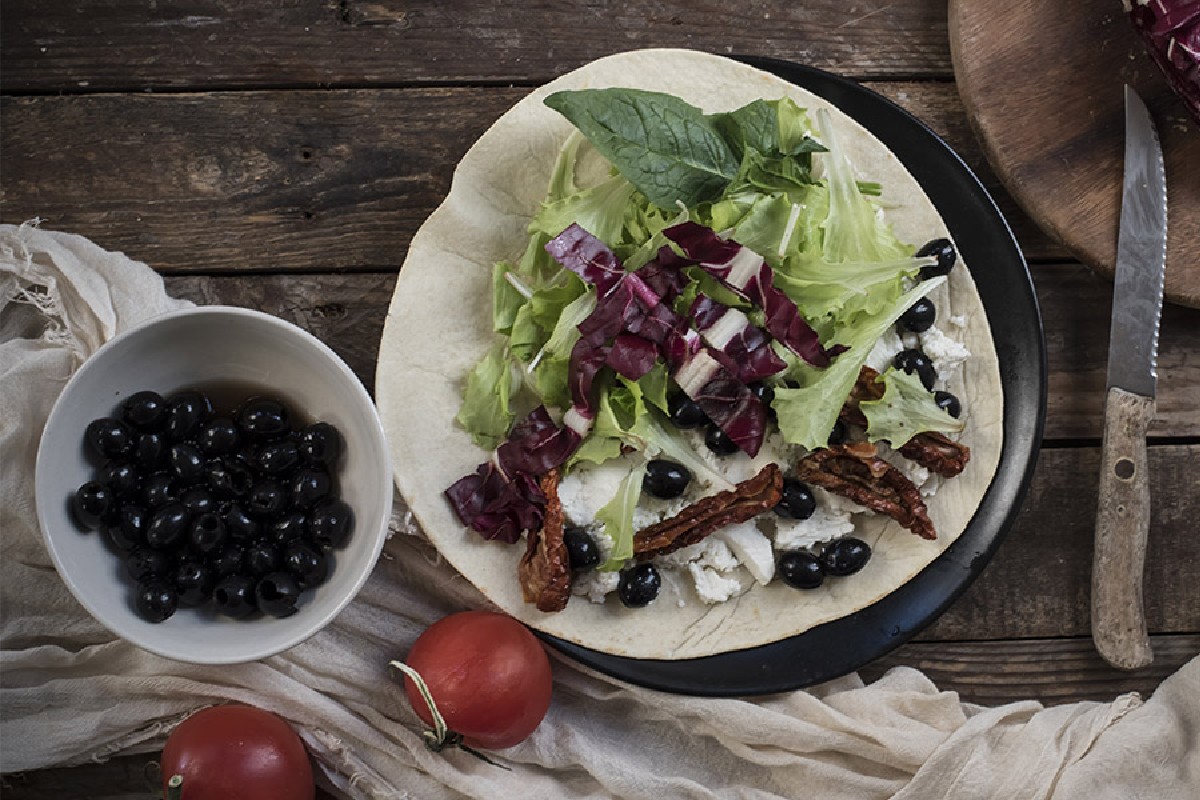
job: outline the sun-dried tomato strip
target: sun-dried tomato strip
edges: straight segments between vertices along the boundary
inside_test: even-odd
[[[637,532],[634,537],[634,552],[637,559],[643,561],[658,555],[669,553],[700,541],[713,532],[728,525],[743,522],[773,508],[780,502],[782,494],[782,475],[777,465],[769,464],[755,476],[736,485],[734,489],[704,498],[688,506],[674,516]]]
[[[802,481],[816,485],[894,519],[903,526],[925,539],[936,539],[936,534],[925,505],[916,486],[896,468],[877,456],[861,455],[842,445],[837,445],[815,451],[801,459],[796,468],[796,475]]]
[[[864,414],[859,407],[860,402],[866,400],[882,400],[886,387],[881,383],[876,383],[880,373],[870,367],[865,365],[860,368],[860,373],[851,391],[840,412],[839,417],[843,423],[865,428],[868,422]]]
[[[544,612],[557,612],[565,608],[570,596],[571,573],[568,553],[564,539],[564,515],[558,494],[559,470],[555,468],[544,474],[540,480],[540,487],[546,498],[546,503],[542,529],[527,533],[527,548],[519,563],[518,573],[523,595],[526,602],[535,604],[538,609]]]
[[[940,433],[931,431],[917,434],[898,450],[902,455],[935,473],[948,478],[955,477],[961,473],[970,459],[970,448],[952,440]]]

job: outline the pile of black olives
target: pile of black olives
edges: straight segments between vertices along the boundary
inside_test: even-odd
[[[93,480],[79,487],[71,499],[75,518],[86,528],[101,531],[136,586],[135,603],[138,613],[150,622],[163,622],[182,606],[201,606],[211,601],[219,613],[239,619],[259,613],[282,618],[295,612],[301,592],[325,582],[331,569],[331,550],[346,546],[353,529],[353,511],[337,496],[335,474],[343,443],[338,429],[324,422],[299,426],[285,404],[271,397],[253,397],[229,414],[217,413],[203,391],[187,390],[165,397],[151,390],[129,395],[113,416],[94,420],[85,429],[86,446],[99,465]]]

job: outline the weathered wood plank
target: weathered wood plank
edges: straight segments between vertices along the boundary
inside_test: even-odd
[[[1200,653],[1200,634],[1154,636],[1151,641],[1156,657],[1152,666],[1127,672],[1112,668],[1099,657],[1089,639],[1046,639],[1013,641],[910,643],[861,670],[860,675],[866,681],[873,681],[891,667],[908,666],[921,670],[943,691],[957,691],[963,701],[988,706],[994,706],[1025,700],[1035,700],[1049,706],[1085,700],[1108,702],[1127,692],[1138,692],[1144,698],[1149,697],[1162,681]]]
[[[1110,702],[1122,693],[1137,692],[1148,698],[1162,681],[1200,651],[1200,635],[1152,637],[1157,659],[1150,668],[1125,673],[1106,666],[1086,640],[1043,640],[909,644],[859,671],[864,681],[875,681],[892,667],[909,666],[922,670],[940,690],[958,692],[961,701],[990,706],[1031,699],[1050,706],[1083,700]],[[92,800],[149,800],[144,774],[155,754],[124,756],[99,764],[2,776],[5,800],[57,800],[84,796]],[[341,795],[318,792],[318,800],[330,800]]]
[[[173,95],[106,95],[6,98],[0,104],[0,148],[5,154],[5,178],[0,200],[0,219],[12,223],[40,215],[49,227],[82,233],[111,249],[121,249],[163,271],[318,271],[396,268],[418,226],[445,196],[454,167],[471,143],[527,89],[466,89],[351,90],[330,92],[244,92]],[[1064,255],[1008,200],[974,140],[953,83],[884,82],[870,85],[923,119],[964,157],[999,199],[1028,256],[1041,259]]]
[[[723,53],[747,53],[784,58],[860,77],[903,76],[947,78],[951,73],[945,4],[926,0],[786,3],[761,0],[727,3],[658,0],[644,3],[580,0],[547,3],[496,3],[489,0],[292,0],[264,5],[226,0],[148,3],[139,0],[94,0],[85,4],[4,0],[5,46],[0,62],[4,92],[35,92],[243,87],[328,87],[426,84],[436,82],[543,82],[595,58],[615,52],[648,47],[685,47]]]
[[[926,639],[955,640],[1088,635],[1088,596],[1099,457],[1098,441],[1094,447],[1043,450],[1033,486],[1017,524],[982,577],[922,636]],[[166,282],[171,293],[205,303],[220,302],[254,307],[285,318],[315,333],[343,356],[368,387],[372,387],[379,339],[395,276],[379,274],[339,276],[172,277]],[[1150,631],[1171,633],[1200,631],[1200,538],[1193,535],[1193,520],[1200,517],[1200,491],[1187,491],[1197,486],[1193,462],[1200,457],[1200,445],[1153,446],[1149,457],[1153,506],[1145,595],[1146,613]],[[1094,304],[1079,302],[1078,267],[1068,270],[1050,270],[1047,284],[1063,297],[1047,316],[1056,323],[1069,309]],[[1066,335],[1050,337],[1052,375],[1077,358],[1080,344]],[[1182,373],[1200,337],[1194,311],[1185,312],[1192,317],[1190,349],[1164,348],[1164,354]],[[1051,434],[1070,417],[1069,407],[1089,405],[1080,394],[1062,402],[1048,420]],[[1094,415],[1086,435],[1099,437],[1100,418]],[[1107,310],[1096,309],[1094,314],[1107,319]],[[1082,341],[1093,341],[1099,334],[1089,334]],[[1200,379],[1193,375],[1193,396]]]

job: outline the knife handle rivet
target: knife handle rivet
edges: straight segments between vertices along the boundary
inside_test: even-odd
[[[1133,461],[1127,458],[1122,458],[1117,461],[1114,466],[1114,472],[1117,477],[1124,480],[1132,478],[1135,472],[1135,466]]]

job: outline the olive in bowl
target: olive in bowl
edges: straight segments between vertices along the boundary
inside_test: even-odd
[[[270,315],[241,308],[204,306],[162,315],[107,342],[77,370],[54,405],[40,442],[35,480],[37,512],[43,535],[58,572],[81,604],[112,632],[149,651],[183,661],[214,664],[254,661],[294,646],[325,626],[355,596],[376,563],[385,538],[392,501],[390,457],[373,402],[353,372],[329,348],[306,331]],[[167,557],[166,579],[141,593],[127,568],[136,552],[139,566],[164,561],[147,538],[160,510],[189,517],[178,537],[174,518],[160,522],[151,538],[160,545],[213,560],[209,577],[193,575],[183,586],[188,601],[219,594],[234,611],[227,579],[248,568],[245,553],[272,530],[259,505],[252,512],[246,498],[261,474],[237,458],[241,450],[272,442],[277,432],[270,423],[242,441],[227,427],[237,409],[220,410],[221,394],[280,398],[305,425],[319,420],[337,429],[336,462],[322,465],[354,521],[343,548],[322,551],[324,574],[305,559],[309,581],[289,614],[294,586],[279,577],[261,593],[273,613],[257,613],[240,620],[210,602],[194,605],[180,601],[163,622],[151,622],[138,609],[159,617],[173,605],[164,586],[175,585],[176,562]],[[84,498],[73,498],[95,475],[107,456],[159,469],[125,497],[144,511],[142,517],[116,520],[120,537],[88,529],[78,521],[78,508],[99,525],[123,500],[90,487]],[[166,445],[161,458],[148,443],[141,462],[136,462],[138,437],[159,428]],[[172,409],[170,399],[189,390],[207,390],[210,404],[193,397]],[[267,465],[276,470],[302,451],[283,447]],[[127,428],[128,437],[108,423],[86,436],[89,422],[109,417]],[[129,491],[129,475],[112,471],[112,479]],[[255,603],[253,586],[236,596]],[[131,550],[119,557],[114,540]],[[112,455],[97,454],[93,440]],[[290,502],[291,488],[284,483],[283,497]],[[204,470],[194,469],[197,456],[204,460]],[[204,487],[212,479],[220,489]],[[316,574],[324,581],[312,587]]]

